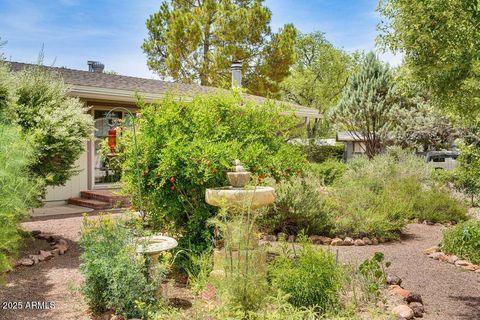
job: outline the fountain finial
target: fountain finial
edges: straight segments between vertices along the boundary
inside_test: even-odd
[[[245,170],[243,166],[242,167],[241,163],[239,159],[236,159],[234,162],[235,168],[234,166],[234,171],[237,172],[245,172]]]

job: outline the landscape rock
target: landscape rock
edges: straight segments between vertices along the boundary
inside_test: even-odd
[[[321,238],[322,243],[325,245],[330,245],[332,241],[332,238],[323,236],[320,236]]]
[[[444,254],[439,257],[439,261],[446,262],[448,262],[449,258],[449,256]]]
[[[402,279],[400,277],[393,275],[388,275],[386,281],[388,285],[396,285],[400,286],[402,282]]]
[[[28,256],[29,258],[30,259],[34,261],[34,265],[35,264],[39,263],[40,260],[41,262],[40,257],[39,255],[30,255]]]
[[[288,242],[292,243],[295,242],[296,238],[294,235],[290,235],[289,237],[288,235]]]
[[[372,239],[371,241],[368,237],[364,237],[363,239],[362,237],[363,242],[367,245],[372,245]]]
[[[57,244],[53,247],[56,249],[58,249],[58,253],[61,255],[63,255],[68,249],[68,247],[62,244]]]
[[[340,246],[344,245],[344,241],[342,239],[338,238],[334,238],[331,243],[332,246]]]
[[[322,236],[317,235],[313,235],[309,237],[310,242],[313,244],[322,244]]]
[[[466,266],[470,265],[470,262],[469,262],[465,260],[457,260],[455,263],[456,266]]]
[[[25,266],[30,266],[34,265],[34,261],[32,259],[28,258],[23,258],[18,261],[19,266],[20,265]]]
[[[68,244],[66,240],[62,239],[58,239],[56,242],[56,244],[65,245],[63,246],[68,246]]]
[[[263,240],[268,241],[276,241],[277,239],[278,238],[274,235],[267,235],[269,234],[263,236]]]
[[[41,258],[41,261],[50,259],[52,256],[52,255],[51,251],[48,251],[40,250],[39,254]]]
[[[444,253],[440,252],[435,252],[430,254],[427,256],[433,259],[438,260],[440,259],[440,257],[444,256]]]
[[[52,254],[52,256],[58,256],[59,255],[59,251],[61,250],[58,249],[54,249],[50,251]]]
[[[423,224],[428,225],[434,225],[435,223],[431,221],[425,220],[424,219]]]
[[[451,256],[449,256],[448,259],[448,263],[452,264],[456,264],[454,263],[460,259],[457,256],[453,255]]]
[[[354,240],[352,238],[348,237],[347,237],[343,240],[343,244],[347,246],[355,245],[354,244]]]
[[[475,273],[480,273],[480,269],[479,267],[476,271],[475,269]]]
[[[365,242],[363,240],[359,239],[355,239],[354,241],[354,245],[357,246],[365,246]]]
[[[408,303],[417,302],[423,304],[423,302],[422,298],[420,294],[414,292],[410,292],[406,298],[405,299]]]
[[[381,237],[379,238],[378,239],[379,243],[383,243],[387,242],[385,238]]]
[[[378,245],[379,243],[378,239],[375,237],[371,239],[372,241],[372,245]]]
[[[397,285],[392,285],[394,286],[390,286],[392,292],[396,294],[401,296],[406,299],[411,293],[411,292],[405,289],[404,289]]]
[[[414,316],[414,312],[409,306],[405,305],[400,305],[392,309],[393,314],[399,318],[404,319],[412,319]]]
[[[423,317],[423,313],[425,312],[423,304],[419,302],[413,302],[409,304],[409,307],[413,310],[414,314],[414,317]]]
[[[435,246],[431,247],[427,249],[424,250],[424,253],[428,255],[436,252],[440,252],[440,248],[438,246]]]
[[[477,267],[475,265],[471,264],[464,266],[461,267],[464,269],[470,271],[476,271]]]

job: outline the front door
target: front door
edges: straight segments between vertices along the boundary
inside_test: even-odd
[[[116,183],[120,181],[121,175],[121,171],[114,165],[114,161],[115,154],[111,152],[108,146],[108,141],[109,131],[117,127],[124,117],[124,113],[120,111],[98,110],[94,110],[95,132],[93,145],[94,149],[93,165],[94,171],[94,188],[105,188],[114,187]]]

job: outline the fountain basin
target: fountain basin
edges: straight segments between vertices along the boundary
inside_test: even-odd
[[[274,188],[270,187],[257,187],[249,189],[229,187],[224,187],[222,188],[212,188],[206,190],[205,199],[208,204],[219,207],[232,207],[236,208],[249,207],[256,208],[268,205],[273,203],[275,199],[275,195]]]
[[[146,255],[155,256],[159,255],[162,251],[166,251],[175,248],[178,244],[176,240],[170,237],[158,235],[153,235],[155,236],[143,237],[137,239],[141,242],[137,248],[137,253],[146,254]]]

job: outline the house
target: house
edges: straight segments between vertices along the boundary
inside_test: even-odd
[[[366,147],[365,142],[366,140],[362,133],[354,132],[337,132],[336,137],[336,141],[344,143],[344,147],[345,146],[343,159],[345,162],[351,159],[357,155],[364,155],[366,151]]]
[[[88,71],[43,66],[64,80],[70,87],[69,95],[77,97],[84,103],[86,112],[92,115],[95,125],[95,131],[85,147],[85,151],[76,162],[80,172],[63,186],[48,188],[45,200],[46,205],[53,206],[67,202],[96,209],[108,209],[115,198],[109,190],[118,188],[118,177],[112,177],[108,171],[99,155],[100,142],[108,136],[110,129],[116,125],[118,119],[124,119],[137,111],[135,93],[140,94],[147,103],[161,98],[167,94],[174,94],[187,99],[199,94],[218,93],[227,92],[223,89],[196,85],[182,84],[164,81],[103,73],[104,65],[95,61],[88,61]],[[294,113],[306,121],[319,118],[318,110],[306,108],[296,105],[291,105]],[[237,64],[232,64],[232,82],[237,86],[241,85],[241,72]],[[17,62],[9,62],[12,71],[18,71],[32,65]],[[245,94],[244,98],[262,103],[265,98]]]

